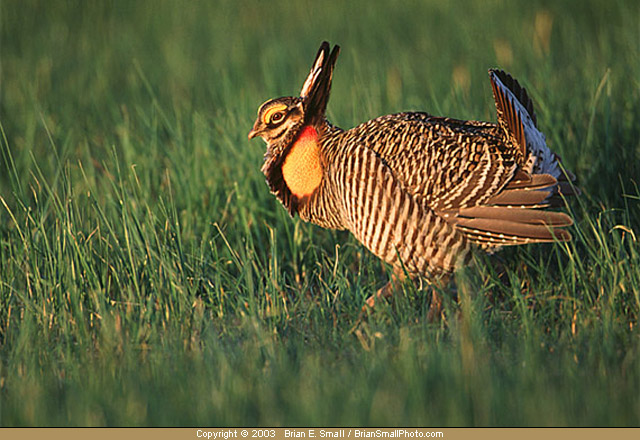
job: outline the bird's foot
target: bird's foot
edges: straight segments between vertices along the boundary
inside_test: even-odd
[[[438,291],[432,287],[432,296],[430,305],[427,314],[427,318],[428,322],[432,323],[441,321],[444,317],[444,312],[442,304],[442,297]]]
[[[362,308],[362,311],[365,312],[369,311],[375,308],[376,303],[382,299],[387,299],[393,296],[395,289],[393,281],[389,281],[386,285],[379,289],[375,294],[371,296],[366,299],[365,304]]]

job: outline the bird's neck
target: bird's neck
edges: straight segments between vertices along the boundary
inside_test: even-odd
[[[321,184],[323,175],[322,162],[322,156],[320,147],[318,131],[312,126],[306,126],[297,137],[284,160],[282,167],[282,175],[287,186],[293,195],[300,199],[310,197]]]

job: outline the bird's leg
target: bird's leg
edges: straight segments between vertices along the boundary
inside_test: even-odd
[[[427,313],[427,318],[428,322],[433,322],[437,321],[441,319],[443,314],[442,307],[442,297],[436,288],[435,289],[432,285],[431,289],[432,293],[432,297],[428,312]]]
[[[376,301],[380,298],[389,298],[395,294],[401,288],[402,284],[407,277],[405,272],[403,268],[396,266],[393,270],[390,281],[384,286],[377,291],[375,295],[370,296],[366,301],[366,305],[362,308],[364,312],[367,308],[374,309]]]
[[[431,323],[436,321],[440,319],[442,315],[442,298],[440,294],[435,289],[431,288],[432,294],[431,303],[430,301],[429,309],[427,313],[427,321]]]
[[[380,298],[388,299],[400,290],[407,277],[405,270],[401,267],[394,267],[393,273],[389,282],[366,300],[366,304],[362,309],[363,312],[373,309]],[[427,313],[427,320],[432,323],[443,318],[442,296],[440,290],[449,283],[450,275],[439,276],[437,280],[431,282],[429,287],[432,297],[429,309]],[[409,274],[409,279],[413,281],[416,279]]]
[[[450,277],[447,275],[440,278],[430,286],[432,294],[432,297],[428,312],[427,313],[427,318],[428,322],[435,322],[440,320],[443,318],[442,297],[440,293],[441,288],[447,285]]]

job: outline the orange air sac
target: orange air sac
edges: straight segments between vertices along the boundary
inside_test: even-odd
[[[308,126],[303,129],[285,159],[282,168],[282,173],[285,181],[292,194],[299,198],[303,198],[311,195],[320,184],[322,180],[322,168],[320,158],[320,149],[318,143],[318,134],[314,127]]]

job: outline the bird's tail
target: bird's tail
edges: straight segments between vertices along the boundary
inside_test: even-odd
[[[489,72],[492,85],[498,118],[498,123],[503,130],[505,136],[516,149],[516,157],[522,171],[530,175],[548,174],[558,181],[551,194],[552,197],[561,194],[565,196],[580,194],[579,189],[572,184],[575,179],[575,175],[562,167],[560,157],[547,146],[545,136],[537,129],[537,118],[533,107],[533,103],[526,90],[509,74],[501,70],[491,70]]]

